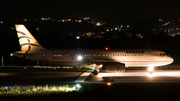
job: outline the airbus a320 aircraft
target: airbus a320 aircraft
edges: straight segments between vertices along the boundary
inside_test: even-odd
[[[57,50],[49,50],[42,47],[38,42],[26,28],[23,24],[17,24],[15,25],[21,48],[21,51],[17,51],[12,53],[13,56],[18,56],[16,57],[24,58],[29,60],[41,62],[47,65],[71,66],[76,67],[74,66],[95,67],[94,72],[93,71],[94,75],[98,74],[100,68],[107,70],[115,70],[121,72],[125,72],[125,68],[128,67],[149,67],[149,73],[153,73],[153,67],[160,66],[162,66],[170,64],[173,62],[173,58],[169,56],[165,55],[165,52],[157,50],[149,49],[125,49],[121,50],[115,49],[117,50],[112,50],[107,48],[103,50],[104,49],[83,49],[69,50],[65,49]]]

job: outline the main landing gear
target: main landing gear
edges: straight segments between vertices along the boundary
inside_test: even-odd
[[[97,75],[99,73],[99,69],[104,65],[96,65],[95,69],[93,73],[95,75]]]
[[[155,67],[151,66],[148,68],[149,73],[152,74],[153,72],[153,68]]]

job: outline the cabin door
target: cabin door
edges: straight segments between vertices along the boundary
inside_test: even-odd
[[[149,54],[149,60],[154,60],[154,51],[151,51]]]

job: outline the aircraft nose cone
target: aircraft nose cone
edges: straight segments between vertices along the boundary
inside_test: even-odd
[[[171,63],[175,60],[171,57],[169,57],[168,61]]]

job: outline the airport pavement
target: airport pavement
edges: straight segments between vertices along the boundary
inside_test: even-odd
[[[175,83],[180,82],[180,70],[155,70],[153,74],[149,74],[146,70],[125,70],[127,71],[123,73],[117,72],[110,72],[102,71],[97,75],[93,75],[93,70],[71,70],[55,69],[57,70],[49,69],[29,69],[31,70],[25,69],[27,70],[19,69],[0,69],[0,84],[3,85],[26,84],[54,84],[73,83],[104,83],[108,82],[121,83],[145,83],[149,82],[154,83]]]

